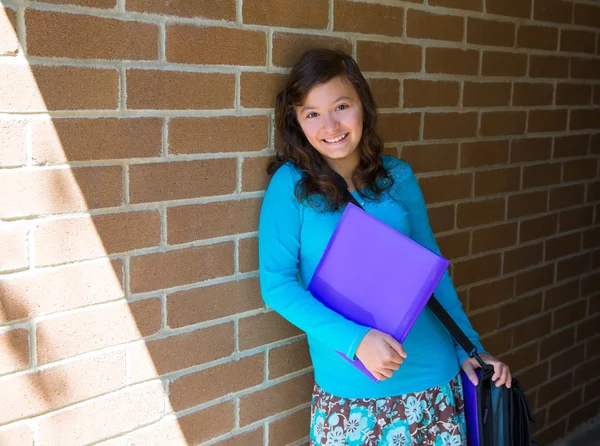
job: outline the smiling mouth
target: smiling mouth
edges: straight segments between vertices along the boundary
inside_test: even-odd
[[[339,142],[343,140],[347,137],[349,133],[347,133],[345,134],[340,136],[336,138],[328,139],[324,139],[322,140],[328,143],[335,143]]]

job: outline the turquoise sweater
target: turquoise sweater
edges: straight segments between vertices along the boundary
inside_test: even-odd
[[[273,177],[265,194],[260,216],[259,233],[259,265],[262,296],[267,305],[306,333],[314,367],[315,381],[326,391],[342,398],[381,398],[419,391],[448,382],[458,373],[460,364],[467,356],[427,307],[418,318],[403,344],[408,357],[393,377],[379,382],[373,382],[339,356],[335,350],[343,352],[349,357],[355,357],[356,349],[369,328],[352,322],[321,304],[306,289],[329,240],[344,210],[324,212],[297,201],[294,195],[295,185],[303,174],[289,163],[280,168]],[[376,201],[364,199],[353,192],[366,211],[432,250],[440,253],[429,223],[424,199],[417,181],[409,165],[395,158],[383,156],[383,164],[394,180],[394,185]],[[484,351],[478,337],[467,318],[447,272],[435,290],[436,297],[480,351]]]

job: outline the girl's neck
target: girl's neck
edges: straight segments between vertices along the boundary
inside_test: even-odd
[[[353,174],[355,170],[359,164],[359,158],[355,159],[334,160],[330,163],[330,167],[337,173],[346,181],[349,191],[353,191],[357,189],[357,188],[353,181]]]

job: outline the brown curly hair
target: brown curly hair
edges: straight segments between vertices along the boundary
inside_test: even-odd
[[[375,131],[377,119],[376,105],[372,93],[355,60],[344,52],[326,49],[314,49],[306,52],[291,70],[283,90],[278,93],[276,100],[275,116],[276,128],[283,140],[282,146],[276,149],[276,159],[268,167],[268,171],[271,175],[282,165],[289,162],[305,174],[296,186],[295,195],[300,202],[310,203],[309,196],[319,195],[325,198],[325,210],[336,210],[346,204],[344,198],[345,182],[328,164],[323,156],[313,148],[305,136],[297,119],[294,107],[302,105],[309,91],[315,86],[329,81],[337,77],[344,77],[355,89],[362,104],[364,120],[362,135],[359,144],[360,162],[353,174],[353,182],[364,189],[358,192],[364,199],[377,199],[381,193],[392,186],[393,180],[383,165],[381,155],[383,143]]]

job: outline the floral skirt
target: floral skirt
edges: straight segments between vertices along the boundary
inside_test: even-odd
[[[419,392],[385,398],[345,399],[334,396],[326,392],[315,383],[312,399],[311,416],[310,446],[324,445],[329,446],[405,446],[416,445],[457,446],[466,445],[466,435],[464,405],[461,379],[459,374],[448,383]]]

